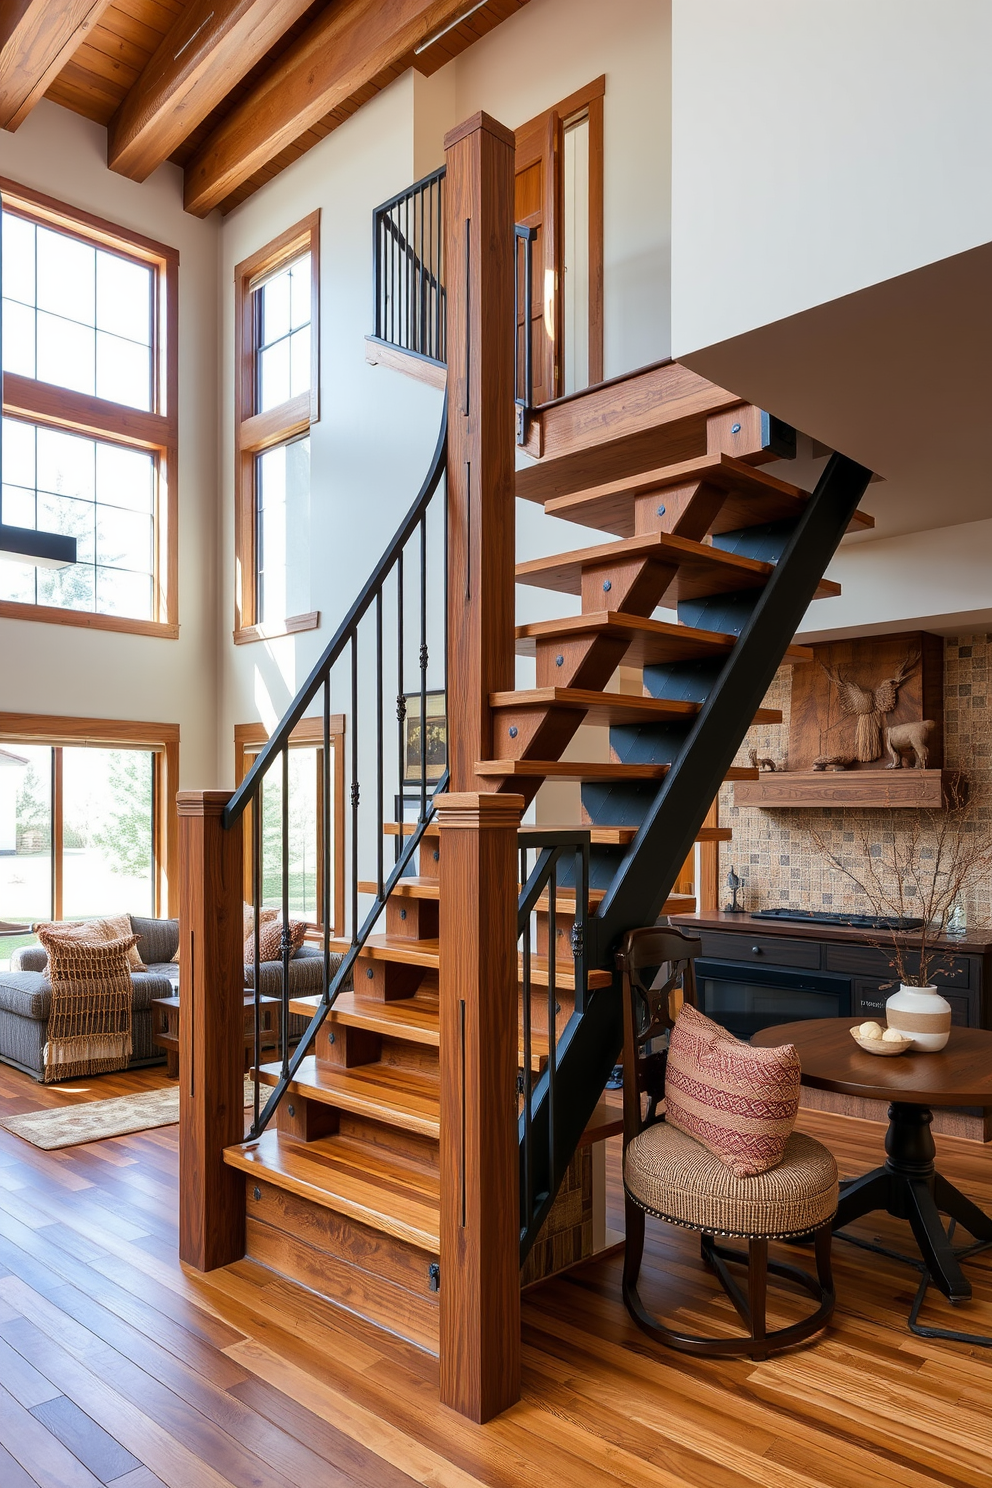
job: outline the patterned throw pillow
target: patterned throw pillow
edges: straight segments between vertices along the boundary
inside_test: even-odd
[[[781,1160],[798,1112],[801,1066],[794,1045],[758,1049],[742,1042],[689,1004],[683,1004],[671,1034],[666,1073],[666,1121],[696,1139],[739,1177],[752,1176],[774,1168]]]
[[[252,936],[254,928],[254,910],[251,904],[243,903],[243,932],[246,943]],[[276,908],[262,908],[259,917],[260,926],[270,923],[278,918],[280,911]]]
[[[131,970],[144,971],[145,967],[132,936],[132,928],[129,915],[100,918],[77,922],[44,922],[34,926],[36,933],[53,932],[64,940],[72,940],[80,944],[93,946],[124,939],[132,941],[127,953],[128,965]]]
[[[282,921],[276,918],[264,919],[260,929],[259,944],[259,958],[262,963],[282,960]],[[290,941],[294,952],[302,946],[306,932],[310,927],[307,922],[289,920],[288,924]],[[254,965],[254,937],[250,936],[245,940],[244,957],[246,965]],[[277,915],[278,911],[271,911],[272,916]],[[263,917],[268,913],[263,910]]]

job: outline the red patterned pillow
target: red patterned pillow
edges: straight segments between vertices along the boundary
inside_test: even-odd
[[[279,919],[261,923],[259,937],[259,958],[262,963],[282,960],[282,923]],[[291,945],[294,952],[302,946],[307,930],[311,928],[308,922],[290,920],[288,924]],[[254,938],[252,934],[246,940],[244,948],[244,958],[247,966],[254,963]]]
[[[773,1048],[757,1048],[742,1042],[689,1004],[683,1004],[671,1034],[666,1073],[666,1121],[697,1140],[739,1177],[755,1175],[775,1167],[781,1160],[798,1112],[801,1068],[797,1050],[791,1044]]]

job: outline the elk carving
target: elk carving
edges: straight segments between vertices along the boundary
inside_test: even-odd
[[[836,689],[843,712],[856,718],[855,754],[858,761],[868,763],[878,759],[882,752],[881,719],[895,708],[898,698],[898,689],[920,661],[920,652],[907,656],[892,676],[882,681],[872,691],[842,676],[837,668],[818,663]]]

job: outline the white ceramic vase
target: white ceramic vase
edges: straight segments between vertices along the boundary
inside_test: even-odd
[[[902,984],[899,990],[886,1000],[886,1015],[888,1027],[912,1039],[914,1049],[923,1052],[936,1052],[943,1049],[949,1040],[952,1007],[934,986],[919,987]]]

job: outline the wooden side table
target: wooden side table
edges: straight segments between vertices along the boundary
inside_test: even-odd
[[[885,1163],[868,1174],[843,1182],[834,1231],[873,1211],[882,1210],[908,1221],[922,1257],[925,1278],[909,1321],[913,1326],[929,1278],[953,1304],[970,1299],[973,1290],[960,1266],[959,1255],[992,1244],[992,1218],[935,1169],[936,1150],[930,1127],[934,1106],[987,1106],[992,1104],[992,1031],[953,1026],[947,1046],[939,1053],[909,1053],[888,1059],[861,1051],[849,1032],[861,1019],[820,1019],[800,1021],[765,1029],[752,1036],[752,1044],[765,1047],[794,1043],[802,1065],[802,1082],[810,1087],[890,1101]],[[941,1219],[942,1212],[974,1236],[975,1247],[955,1247]],[[944,1331],[915,1329],[931,1336],[968,1337]],[[987,1342],[972,1335],[971,1341]]]
[[[153,1025],[152,1042],[166,1051],[167,1071],[170,1078],[179,1078],[179,1017],[180,999],[177,994],[167,998],[152,999],[151,1004]],[[271,996],[260,996],[261,1048],[279,1047],[280,1042],[281,1018],[281,999]],[[254,994],[248,991],[245,995],[244,1069],[247,1074],[251,1066],[254,1049]]]

